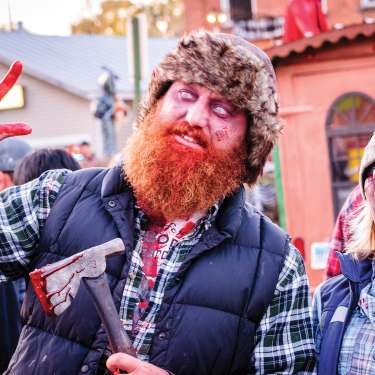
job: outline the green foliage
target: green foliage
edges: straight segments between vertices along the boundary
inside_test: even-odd
[[[179,36],[183,31],[183,0],[143,0],[143,5],[139,5],[140,1],[118,0],[102,0],[100,13],[89,18],[83,18],[71,26],[71,30],[73,34],[95,34],[118,35],[126,35],[126,24],[128,17],[141,12],[143,12],[147,15],[149,35],[153,37],[162,36]]]

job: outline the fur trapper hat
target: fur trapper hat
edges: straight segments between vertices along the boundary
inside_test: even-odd
[[[363,198],[366,199],[365,196],[364,189],[365,177],[366,169],[375,163],[375,132],[374,132],[366,147],[365,148],[363,156],[361,160],[360,168],[359,173],[359,182],[361,187],[362,193]]]
[[[270,60],[266,54],[254,45],[237,36],[220,33],[213,33],[205,31],[197,31],[186,35],[180,39],[175,50],[168,54],[153,72],[148,91],[141,105],[138,120],[138,125],[142,122],[153,106],[166,92],[174,80],[180,80],[186,83],[193,83],[201,85],[220,94],[228,100],[239,109],[244,109],[249,114],[247,138],[248,151],[247,177],[245,182],[253,184],[261,173],[267,157],[277,139],[281,126],[277,116],[278,112],[278,104],[275,74]]]

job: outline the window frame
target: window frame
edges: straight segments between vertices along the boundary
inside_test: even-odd
[[[325,126],[328,151],[331,186],[331,191],[334,210],[334,215],[336,218],[341,208],[339,200],[339,190],[344,189],[355,188],[356,183],[349,181],[336,181],[335,178],[333,166],[334,159],[332,143],[335,138],[349,136],[359,136],[365,134],[372,134],[375,130],[375,123],[370,123],[365,126],[359,126],[359,122],[350,124],[342,128],[337,129],[331,128],[333,118],[336,106],[339,103],[347,97],[356,96],[361,96],[373,104],[375,109],[375,98],[363,92],[355,91],[350,91],[343,94],[336,98],[330,106],[327,113]]]

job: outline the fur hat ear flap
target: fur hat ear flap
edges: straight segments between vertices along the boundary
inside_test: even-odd
[[[245,182],[253,184],[261,173],[267,157],[276,141],[281,128],[278,118],[278,103],[275,74],[271,62],[266,54],[256,46],[237,36],[220,33],[212,33],[205,31],[196,31],[181,37],[175,50],[168,54],[153,72],[148,91],[141,104],[138,119],[138,125],[142,123],[145,117],[158,100],[164,95],[173,81],[180,80],[185,82],[198,84],[218,93],[230,101],[239,109],[243,109],[250,114],[252,120],[249,124],[247,144],[249,151],[247,168],[249,173]]]

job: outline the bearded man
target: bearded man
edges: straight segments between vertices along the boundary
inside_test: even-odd
[[[133,375],[154,374],[280,374],[311,373],[315,366],[308,284],[302,259],[289,241],[288,236],[244,201],[244,183],[254,184],[280,131],[274,72],[268,57],[256,47],[235,36],[197,31],[182,38],[176,47],[155,70],[139,114],[138,129],[130,139],[124,153],[124,164],[108,169],[90,169],[76,172],[50,171],[31,183],[2,192],[0,247],[0,278],[5,280],[14,278],[25,272],[120,236],[125,244],[126,254],[107,261],[107,273],[112,294],[121,319],[137,353],[137,358],[122,354],[113,354],[106,364],[111,371],[122,369]],[[108,356],[107,339],[86,290],[80,290],[69,310],[57,318],[45,317],[30,287],[23,311],[24,326],[18,347],[6,374],[103,374]]]

